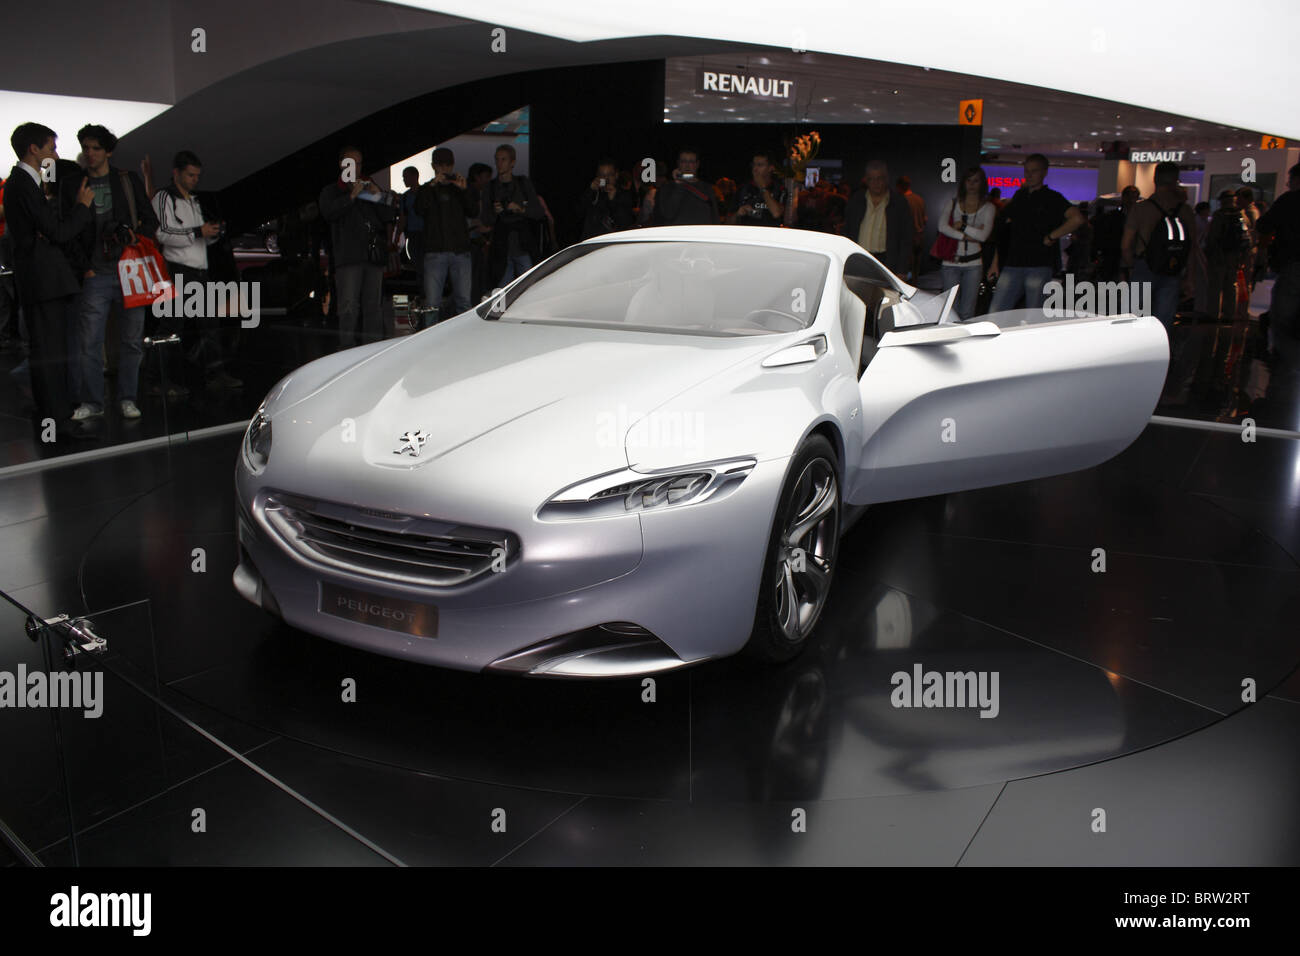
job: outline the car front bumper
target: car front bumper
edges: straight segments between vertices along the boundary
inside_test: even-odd
[[[239,464],[236,469],[237,523],[240,562],[233,575],[239,594],[298,629],[347,645],[396,658],[469,671],[500,671],[555,676],[624,676],[656,672],[740,651],[752,630],[759,584],[774,512],[789,459],[761,461],[734,492],[718,500],[625,516],[574,521],[538,521],[510,529],[522,542],[518,558],[503,571],[460,587],[425,588],[321,566],[287,546],[264,517],[265,488]],[[386,599],[436,607],[436,636],[418,636],[325,612],[321,608],[327,586],[364,593],[381,613]]]

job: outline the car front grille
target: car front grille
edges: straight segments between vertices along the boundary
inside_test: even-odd
[[[521,552],[518,537],[508,531],[461,525],[427,518],[306,499],[281,493],[267,493],[262,508],[266,524],[285,547],[311,563],[355,575],[398,584],[441,587],[464,585],[494,570],[508,568]]]

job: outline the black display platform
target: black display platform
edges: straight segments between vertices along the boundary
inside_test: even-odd
[[[812,647],[794,663],[771,670],[726,659],[657,678],[655,703],[643,701],[641,681],[546,681],[445,671],[369,655],[291,630],[238,598],[229,581],[235,558],[232,482],[237,436],[190,442],[167,459],[158,450],[13,478],[7,484],[2,586],[42,612],[90,610],[110,642],[104,719],[63,721],[78,859],[82,864],[151,863],[1111,863],[1235,865],[1300,862],[1300,838],[1291,809],[1300,793],[1297,620],[1300,616],[1300,447],[1288,440],[1244,444],[1235,437],[1152,425],[1129,451],[1102,467],[1068,476],[870,509],[844,540],[834,592]],[[48,863],[72,860],[66,808],[41,715],[0,724],[0,736],[24,738],[27,774],[0,786],[0,814]],[[998,672],[998,716],[983,720],[976,709],[911,709],[892,706],[893,674],[922,670]],[[40,659],[5,626],[4,659]],[[1097,806],[1110,814],[1109,833],[1089,829]],[[1254,679],[1260,703],[1242,703],[1242,679]],[[356,680],[357,702],[342,702],[343,679]],[[204,808],[208,832],[193,833],[192,813]],[[1093,572],[1094,548],[1106,549],[1106,572]],[[207,571],[193,571],[194,548],[204,548]],[[791,830],[798,810],[807,816],[807,832]]]

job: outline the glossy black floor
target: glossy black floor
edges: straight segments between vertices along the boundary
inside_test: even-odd
[[[1058,478],[871,509],[844,540],[835,591],[812,648],[792,665],[766,670],[723,661],[660,677],[652,704],[637,681],[551,682],[445,672],[367,655],[286,629],[235,596],[229,580],[234,561],[232,479],[238,436],[225,436],[0,479],[0,587],[41,613],[88,610],[110,643],[102,718],[62,717],[65,769],[58,764],[49,711],[0,710],[0,816],[49,864],[78,859],[82,864],[587,864],[1295,864],[1300,862],[1300,640],[1300,444],[1151,425],[1130,450],[1098,469]],[[891,674],[924,670],[999,672],[1001,712],[992,720],[972,710],[893,708]],[[41,662],[17,611],[0,610],[0,670]],[[1258,703],[1242,703],[1242,681],[1258,686]],[[1106,549],[1106,572],[1093,572],[1094,548]],[[1095,809],[1106,810],[1107,832],[1092,832]],[[356,703],[341,700],[346,678],[356,681]],[[806,811],[806,833],[791,829],[797,809]]]

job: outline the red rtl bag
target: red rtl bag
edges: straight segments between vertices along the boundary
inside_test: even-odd
[[[123,296],[123,305],[126,309],[152,305],[156,301],[165,301],[174,297],[176,292],[163,258],[156,245],[152,240],[137,234],[135,242],[125,246],[118,262],[118,274]],[[140,221],[135,202],[135,193],[130,175],[124,171],[118,171],[130,214],[130,226],[133,230],[139,228]]]
[[[176,292],[162,256],[154,242],[142,236],[137,236],[135,243],[125,246],[118,262],[118,274],[123,296],[123,306],[127,309],[151,305],[156,301],[165,301],[174,297]]]

